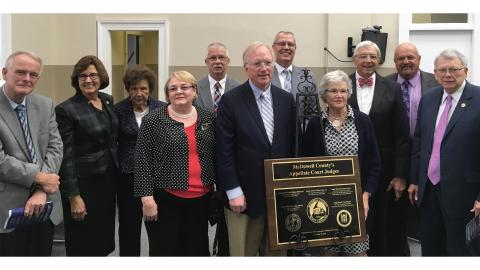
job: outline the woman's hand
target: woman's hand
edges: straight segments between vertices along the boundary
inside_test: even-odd
[[[365,216],[365,220],[367,219],[369,208],[369,203],[370,193],[367,192],[363,192],[362,197],[363,197],[363,201]]]
[[[76,221],[82,221],[84,220],[86,215],[87,215],[86,207],[84,202],[80,195],[78,195],[69,198],[72,218]]]
[[[153,197],[154,196],[146,196],[141,198],[142,204],[143,217],[144,221],[157,221],[158,216],[158,212],[157,205]]]

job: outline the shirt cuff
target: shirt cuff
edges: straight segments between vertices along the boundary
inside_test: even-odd
[[[226,193],[229,200],[234,199],[238,197],[243,195],[243,192],[240,186],[233,189],[227,190],[226,189]]]

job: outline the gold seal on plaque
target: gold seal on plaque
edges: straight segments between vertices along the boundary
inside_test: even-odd
[[[290,232],[294,232],[298,231],[301,227],[301,219],[299,215],[295,214],[290,214],[286,217],[285,221],[285,225],[286,229]]]
[[[349,227],[352,221],[352,216],[350,212],[346,210],[342,210],[337,213],[336,221],[337,220],[338,225],[344,228]]]
[[[310,220],[315,223],[322,223],[328,218],[329,214],[329,207],[328,205],[323,199],[319,198],[314,198],[308,203],[306,211],[307,211],[307,215]]]

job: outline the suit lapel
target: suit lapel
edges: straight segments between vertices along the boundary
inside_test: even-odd
[[[380,104],[381,100],[383,100],[383,96],[385,95],[386,89],[383,83],[383,79],[382,79],[377,75],[376,77],[374,90],[371,108],[369,114],[370,116],[374,114],[376,109]]]
[[[472,97],[472,92],[471,85],[467,82],[465,86],[464,91],[461,96],[449,121],[448,122],[445,132],[444,137],[445,138],[450,132],[455,125],[458,119],[463,115],[464,111],[468,108],[470,104],[470,100]]]
[[[29,157],[29,154],[24,135],[17,116],[15,111],[11,107],[9,102],[3,91],[3,86],[0,89],[0,117],[4,119],[6,125],[11,131],[15,138],[26,157]]]
[[[200,89],[200,93],[199,97],[202,101],[204,106],[207,108],[213,108],[213,102],[211,93],[210,88],[210,84],[208,78],[202,82]]]
[[[279,77],[279,74],[277,70],[276,66],[273,67],[274,71],[274,74],[272,80],[272,82],[271,83],[279,88],[283,88],[282,87]]]
[[[262,118],[256,101],[254,96],[253,91],[250,86],[248,80],[247,82],[247,87],[246,87],[244,92],[243,93],[243,97],[246,109],[251,116],[261,132],[263,136],[263,137],[267,144],[270,144],[268,138]]]
[[[427,146],[432,147],[436,125],[436,120],[439,108],[442,100],[443,92],[443,88],[441,88],[438,92],[432,99],[431,103],[430,104],[426,104],[422,109],[426,109],[428,110],[421,114],[423,114],[422,119],[428,119],[425,125],[427,125],[425,129],[426,131],[426,135],[428,135],[428,142]]]
[[[39,145],[39,140],[38,142],[39,136],[40,126],[41,124],[46,125],[48,124],[46,123],[41,123],[40,119],[40,115],[41,111],[38,105],[39,104],[34,103],[30,97],[31,96],[27,96],[26,104],[29,130],[34,146],[36,153],[37,158],[40,163],[43,158],[40,152]]]

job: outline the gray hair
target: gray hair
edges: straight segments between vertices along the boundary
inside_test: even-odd
[[[225,51],[226,56],[229,58],[229,53],[227,48],[226,45],[220,42],[214,42],[210,44],[207,47],[207,51],[211,48],[223,48]],[[207,54],[208,56],[208,53]]]
[[[342,82],[346,83],[348,90],[348,94],[351,95],[352,93],[352,82],[350,78],[344,71],[340,70],[335,70],[325,74],[321,79],[319,83],[319,87],[318,92],[319,95],[323,100],[326,93],[327,87],[329,84],[338,82]]]
[[[247,47],[244,51],[242,56],[244,68],[248,63],[248,58],[251,52],[256,49],[260,47],[266,47],[269,52],[272,59],[273,61],[273,51],[271,47],[264,44],[264,43],[256,41],[247,46]]]
[[[361,48],[369,48],[373,47],[377,52],[378,59],[379,58],[381,58],[381,53],[379,47],[373,42],[369,40],[365,40],[356,45],[355,50],[354,48],[353,58],[355,58],[357,56],[358,52]]]
[[[279,35],[282,34],[287,35],[291,35],[295,41],[296,41],[294,33],[290,31],[279,31],[275,36],[273,42],[274,45],[275,43],[276,42]]]
[[[436,66],[439,59],[440,58],[442,58],[450,60],[456,59],[460,60],[461,64],[465,67],[469,66],[468,65],[466,57],[461,53],[458,50],[451,48],[443,50],[435,59],[434,62],[434,66]]]
[[[40,72],[39,72],[40,74],[43,68],[43,62],[41,58],[34,53],[33,52],[23,51],[17,51],[13,53],[6,59],[5,66],[8,70],[9,69],[12,67],[14,59],[18,56],[23,55],[25,55],[29,57],[35,61],[40,64]]]

